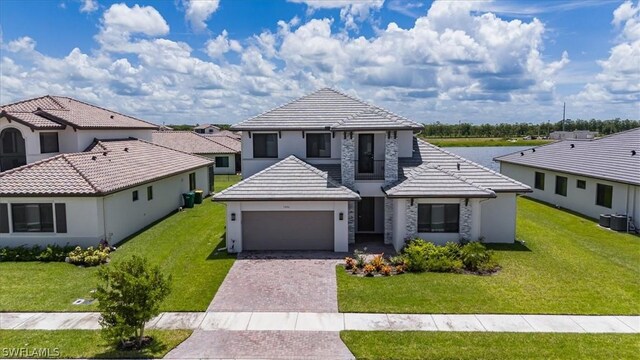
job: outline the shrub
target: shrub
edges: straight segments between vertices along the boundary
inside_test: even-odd
[[[406,270],[406,265],[402,264],[404,265],[398,265],[395,267],[396,271],[396,274],[403,274]]]
[[[96,296],[101,317],[99,322],[103,329],[103,334],[107,339],[120,343],[121,348],[125,347],[127,341],[132,341],[138,349],[143,346],[143,342],[147,342],[144,336],[145,324],[160,313],[160,305],[170,292],[171,277],[167,277],[162,274],[158,266],[150,266],[145,258],[134,256],[112,266],[100,268],[98,273],[99,281],[96,291]]]
[[[389,258],[388,262],[392,265],[396,266],[401,265],[405,265],[405,258],[401,255],[397,255],[399,256],[394,256]]]
[[[385,264],[383,256],[385,254],[379,254],[374,256],[370,263],[375,269],[376,271],[380,271],[381,269]]]
[[[356,267],[361,268],[362,268],[365,266],[366,262],[366,258],[363,251],[357,250],[357,248],[354,252],[354,258],[356,262]]]
[[[345,260],[345,266],[347,270],[355,267],[356,263],[355,259],[354,259],[350,257],[346,257]]]
[[[84,251],[79,245],[75,249],[68,254],[69,263],[76,265],[91,266],[95,266],[106,263],[110,260],[110,251],[108,247],[104,247],[100,246],[99,248],[95,249],[93,247],[89,247]]]
[[[493,251],[487,250],[485,246],[478,242],[471,242],[461,247],[460,253],[460,257],[465,268],[470,271],[479,272],[487,272],[495,270],[497,268],[497,264],[495,260]]]
[[[412,272],[423,272],[428,269],[427,264],[427,252],[428,244],[423,240],[412,240],[407,244],[403,250],[403,256],[406,262],[407,269]]]
[[[385,276],[389,276],[391,275],[392,267],[388,265],[381,266],[380,273]]]
[[[9,261],[16,262],[37,261],[48,262],[60,262],[65,260],[67,253],[73,249],[71,246],[47,245],[44,249],[37,245],[30,247],[23,246],[15,247],[6,247],[0,248],[0,262],[5,262]]]
[[[367,276],[373,276],[374,274],[375,268],[374,266],[370,264],[366,264],[363,269],[364,274]]]
[[[445,256],[441,255],[432,257],[427,260],[427,265],[428,271],[435,272],[459,272],[463,269],[463,264],[461,260],[452,258]]]

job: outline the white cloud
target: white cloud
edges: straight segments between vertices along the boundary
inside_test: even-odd
[[[136,5],[129,7],[123,3],[113,5],[103,14],[103,25],[105,30],[110,31],[116,31],[131,34],[144,34],[150,36],[166,35],[169,31],[169,26],[165,20],[156,9],[150,6],[142,6]]]
[[[80,8],[80,12],[90,13],[96,11],[98,8],[98,4],[97,0],[82,0],[82,4]]]
[[[372,11],[379,11],[384,4],[384,0],[287,0],[294,3],[303,3],[307,5],[310,13],[311,13],[316,9],[340,9],[340,17],[347,29],[358,29],[358,23],[368,19]]]
[[[580,93],[571,99],[587,107],[594,106],[594,101],[623,104],[625,103],[636,107],[636,117],[639,112],[637,105],[640,100],[640,5],[628,1],[620,5],[614,12],[612,23],[616,28],[622,28],[618,36],[618,43],[612,47],[608,59],[596,61],[602,70],[584,88]]]
[[[238,52],[242,51],[242,47],[238,41],[228,38],[228,33],[225,29],[223,32],[214,39],[208,40],[205,44],[205,52],[212,58],[218,59],[222,57],[226,53],[230,51]]]
[[[7,44],[7,49],[11,52],[32,51],[35,49],[36,43],[33,39],[27,36],[25,36],[12,41]]]
[[[219,0],[182,0],[186,8],[186,13],[185,15],[186,19],[190,24],[194,31],[204,31],[207,27],[206,22],[214,12],[218,9],[219,5]]]

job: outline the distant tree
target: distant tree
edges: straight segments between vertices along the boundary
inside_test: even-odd
[[[133,341],[138,349],[143,347],[145,324],[160,313],[160,304],[169,295],[171,278],[163,275],[158,266],[150,266],[145,258],[135,255],[130,258],[118,263],[101,267],[98,272],[99,282],[96,291],[96,296],[101,316],[99,322],[103,329],[104,336],[108,339],[119,343],[122,348],[128,342]]]

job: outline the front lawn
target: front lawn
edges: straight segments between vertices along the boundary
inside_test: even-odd
[[[225,247],[224,239],[225,225],[225,205],[205,199],[202,205],[172,215],[141,232],[119,247],[112,255],[112,261],[116,262],[128,256],[135,254],[147,257],[151,263],[160,265],[164,273],[172,275],[172,292],[162,305],[162,311],[205,311],[234,261],[235,256],[227,255],[225,251],[217,252],[217,250]],[[64,263],[25,262],[21,263],[3,262],[0,267],[0,311],[96,311],[96,305],[72,305],[73,301],[79,298],[91,298],[90,290],[95,289],[97,268],[82,268]],[[234,178],[227,181],[216,182],[217,187],[228,186]]]
[[[99,331],[85,330],[59,330],[53,331],[31,330],[0,330],[0,357],[5,358],[161,358],[191,335],[191,330],[149,330],[146,334],[154,338],[154,344],[140,352],[134,351],[118,351],[102,337]]]
[[[471,359],[617,359],[630,359],[637,358],[640,348],[640,334],[584,334],[540,333],[496,333],[434,332],[380,332],[342,331],[341,338],[357,359]]]
[[[520,198],[518,202],[517,238],[525,241],[525,245],[518,244],[495,247],[497,260],[503,269],[495,275],[484,276],[441,273],[404,274],[399,276],[367,278],[348,275],[341,266],[337,268],[339,310],[343,312],[440,313],[498,313],[599,314],[640,314],[640,237],[618,233],[600,228],[592,221],[528,199]]]

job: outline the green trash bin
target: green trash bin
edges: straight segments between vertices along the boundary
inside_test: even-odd
[[[189,192],[187,193],[183,193],[184,207],[185,208],[193,208],[194,206],[194,201],[195,195],[193,192]]]
[[[203,190],[195,190],[195,196],[194,200],[195,204],[201,204],[203,200]]]

